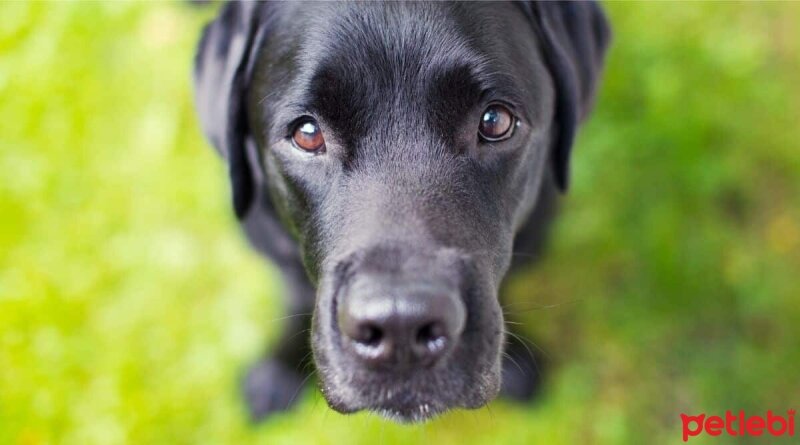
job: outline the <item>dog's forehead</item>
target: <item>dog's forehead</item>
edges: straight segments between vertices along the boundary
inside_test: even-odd
[[[351,69],[382,69],[409,74],[411,70],[421,71],[435,64],[442,64],[457,60],[470,60],[480,56],[469,43],[469,27],[458,22],[463,17],[466,6],[457,4],[428,2],[418,3],[389,3],[363,3],[355,4],[327,3],[316,19],[317,26],[306,34],[304,49],[309,56],[323,64],[328,64],[343,60],[352,63]],[[480,18],[477,13],[472,21],[477,22]]]
[[[295,86],[314,97],[316,105],[323,106],[327,103],[348,104],[348,99],[360,94],[371,98],[370,108],[374,110],[382,102],[375,99],[403,97],[407,100],[422,97],[429,82],[456,66],[476,68],[486,63],[486,58],[470,42],[464,26],[459,26],[458,19],[462,6],[444,3],[325,3],[314,5],[315,14],[299,37],[300,42],[293,57],[295,62]]]
[[[270,64],[287,70],[274,77],[282,80],[281,103],[287,104],[297,113],[310,111],[327,118],[341,118],[346,133],[351,135],[365,113],[378,113],[390,107],[402,106],[406,110],[424,109],[431,111],[431,104],[454,114],[475,104],[487,86],[505,86],[509,94],[519,89],[520,76],[514,76],[522,58],[519,39],[510,30],[532,33],[519,8],[511,4],[501,3],[387,2],[383,3],[332,3],[292,4],[282,6],[270,50],[272,59],[292,62]],[[404,120],[414,119],[414,113],[403,113]]]

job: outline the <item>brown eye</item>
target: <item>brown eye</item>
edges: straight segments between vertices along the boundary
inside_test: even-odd
[[[316,121],[310,119],[304,120],[297,124],[293,133],[292,139],[295,146],[307,152],[317,152],[324,148],[325,141],[320,128]]]
[[[483,140],[491,142],[502,140],[510,137],[513,132],[515,122],[515,118],[511,112],[504,106],[499,104],[491,104],[483,113],[479,125],[479,135]]]

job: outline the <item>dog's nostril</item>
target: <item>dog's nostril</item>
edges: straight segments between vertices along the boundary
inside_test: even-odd
[[[363,365],[368,367],[403,370],[417,365],[429,367],[445,360],[448,351],[457,346],[465,321],[465,309],[457,290],[449,287],[449,282],[420,282],[396,283],[398,277],[365,274],[353,277],[342,293],[335,311],[343,348]]]
[[[432,322],[422,326],[418,331],[416,337],[417,345],[423,347],[430,352],[438,352],[444,348],[447,340],[445,326],[439,322]]]
[[[383,331],[377,326],[369,323],[365,323],[359,326],[357,334],[353,340],[366,346],[378,346],[383,338]]]

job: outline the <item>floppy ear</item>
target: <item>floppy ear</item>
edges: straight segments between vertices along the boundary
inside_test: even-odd
[[[235,212],[238,218],[242,219],[252,203],[255,193],[254,177],[249,165],[245,145],[245,140],[249,131],[245,111],[245,95],[256,53],[265,35],[264,27],[259,27],[259,13],[262,6],[261,2],[242,2],[234,1],[224,5],[218,17],[205,28],[196,53],[194,73],[195,97],[202,128],[205,134],[218,151],[227,159]]]
[[[556,90],[556,108],[554,116],[555,133],[553,138],[552,159],[556,182],[562,192],[567,189],[569,182],[569,165],[571,149],[578,125],[591,109],[598,79],[603,66],[604,58],[611,35],[609,24],[601,8],[596,2],[579,1],[528,2],[524,8],[538,31],[546,63],[553,78]]]

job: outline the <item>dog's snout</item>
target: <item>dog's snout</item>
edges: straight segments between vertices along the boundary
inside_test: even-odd
[[[369,366],[387,367],[400,369],[412,366],[431,366],[441,359],[458,341],[465,322],[465,309],[457,291],[440,285],[414,283],[405,285],[396,283],[392,285],[383,277],[362,278],[358,285],[350,287],[349,291],[341,298],[337,316],[344,343],[359,360]]]

